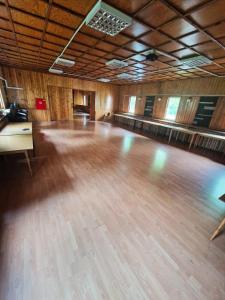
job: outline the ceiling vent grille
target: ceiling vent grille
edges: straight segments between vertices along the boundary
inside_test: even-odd
[[[75,63],[74,61],[66,59],[64,59],[60,57],[57,58],[55,63],[59,65],[61,65],[67,67],[72,67]]]
[[[211,60],[204,56],[198,55],[196,56],[191,56],[181,59],[180,62],[184,65],[191,67],[198,67],[204,65],[211,64],[212,62]]]
[[[118,74],[117,77],[120,79],[130,79],[134,77],[134,76],[128,73],[120,73],[122,74]]]
[[[96,4],[87,16],[86,21],[86,25],[96,30],[103,32],[108,35],[114,36],[127,27],[132,24],[132,18],[128,16],[120,11],[101,1],[101,0],[96,3]]]
[[[107,62],[106,61],[106,66],[111,67],[109,68],[115,69],[125,67],[129,66],[128,65],[128,63],[120,60],[114,59],[111,60]]]

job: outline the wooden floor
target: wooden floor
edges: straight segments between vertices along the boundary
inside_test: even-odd
[[[144,299],[161,300],[205,299],[218,300],[225,300],[225,232],[210,243],[209,237],[225,213],[225,205],[216,199],[225,192],[225,167],[204,157],[171,146],[165,145],[145,137],[108,124],[91,122],[86,124],[79,121],[72,122],[44,123],[35,127],[36,158],[32,160],[34,175],[31,179],[23,158],[11,158],[0,163],[1,203],[0,246],[0,300],[71,300],[140,300]]]

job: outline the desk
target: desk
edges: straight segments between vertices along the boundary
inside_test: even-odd
[[[156,126],[166,128],[170,130],[169,134],[168,143],[170,143],[172,136],[172,135],[174,131],[181,132],[186,134],[191,135],[191,139],[189,145],[189,149],[190,149],[197,134],[198,133],[194,131],[189,129],[166,123],[162,123],[155,121],[143,119],[140,117],[136,117],[128,116],[121,114],[114,114],[114,116],[132,120],[134,121],[133,129],[135,128],[136,122],[137,121],[142,123],[143,124],[149,124],[153,126]]]
[[[174,131],[181,132],[192,136],[191,137],[189,144],[189,150],[190,150],[194,140],[198,133],[192,130],[186,128],[178,127],[174,127],[176,126],[172,127],[170,134],[168,143],[170,143],[170,139],[171,141],[172,134]]]
[[[201,131],[197,132],[197,137],[195,141],[194,146],[195,147],[197,146],[200,138],[203,137],[213,140],[221,141],[225,143],[225,136],[214,133],[200,132]],[[225,146],[224,144],[220,145],[223,147],[223,154],[224,152]],[[207,143],[208,145],[208,142]]]
[[[149,120],[144,117],[140,116],[134,116],[126,115],[121,113],[117,113],[113,115],[116,117],[134,121],[133,128],[134,130],[136,126],[136,122],[138,122],[142,123],[142,130],[143,128],[143,124],[149,124],[153,126],[161,127],[162,128],[169,129],[169,134],[168,143],[170,143],[172,136],[175,131],[183,133],[191,136],[189,143],[189,151],[194,143],[194,147],[198,144],[200,137],[203,137],[211,139],[225,142],[225,136],[215,133],[211,132],[207,132],[207,129],[204,131],[201,129],[196,128],[196,129],[182,127],[175,124],[171,124],[165,123],[155,120]],[[218,147],[214,147],[212,143],[210,147],[214,150],[214,148],[219,149],[219,152],[222,148],[224,151],[225,146],[222,145]]]
[[[27,135],[32,134],[32,122],[23,122],[19,123],[8,123],[0,132],[0,136],[15,135]]]
[[[29,171],[32,176],[32,172],[28,151],[33,149],[32,123],[30,122],[25,122],[23,123],[11,123],[5,126],[0,133],[0,155],[5,155],[19,153],[24,153],[28,166]],[[28,130],[23,130],[25,128]]]

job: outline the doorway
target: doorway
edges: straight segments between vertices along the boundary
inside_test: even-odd
[[[73,90],[73,114],[74,118],[78,118],[83,117],[87,118],[91,120],[95,120],[95,92],[91,91],[81,90]]]

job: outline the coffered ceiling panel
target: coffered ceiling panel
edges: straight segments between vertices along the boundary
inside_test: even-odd
[[[195,31],[195,27],[194,27],[183,19],[182,18],[178,18],[174,20],[169,22],[161,27],[161,30],[165,33],[170,35],[171,37],[176,38],[185,35],[194,31]]]
[[[198,10],[194,12],[190,15],[193,20],[198,24],[202,26],[209,26],[215,24],[216,22],[223,21],[225,18],[225,13],[224,4],[225,6],[224,0],[219,0],[215,1],[211,1],[208,5],[203,7],[203,8]]]
[[[187,11],[207,1],[203,0],[171,0],[169,1],[172,5],[173,4],[180,9],[186,12]]]
[[[185,37],[179,38],[179,42],[180,41],[188,46],[192,46],[198,44],[205,43],[203,42],[209,41],[209,38],[207,36],[200,32],[198,32],[191,34],[187,35],[183,36]]]
[[[123,11],[128,14],[133,14],[135,13],[147,4],[149,3],[149,0],[131,0],[127,1],[115,0],[108,0],[107,3]]]
[[[34,1],[26,0],[19,0],[21,1],[15,0],[8,0],[8,3],[10,6],[24,11],[38,16],[45,17],[46,13],[47,13],[48,5],[46,2],[39,0]]]
[[[131,36],[131,37],[135,38],[139,37],[149,31],[149,27],[137,21],[133,21],[131,25],[132,26],[127,27],[123,32],[124,33]]]
[[[128,84],[152,81],[181,79],[210,76],[225,76],[225,17],[224,0],[130,0],[105,0],[105,2],[132,18],[132,24],[113,37],[96,30],[84,24],[80,26],[98,0],[71,1],[67,0],[0,0],[0,64],[47,72],[59,55],[63,52],[63,58],[74,60],[76,64],[70,68],[55,64],[54,68],[62,69],[65,76],[74,76],[94,80],[105,78],[116,84]],[[210,59],[208,63],[197,68],[183,64],[183,59],[200,55]],[[106,63],[112,59],[118,59],[125,62],[127,66],[112,70]],[[121,79],[116,76],[122,73],[127,73],[128,79]],[[78,31],[69,45],[69,41],[76,30]],[[156,60],[152,59],[155,54]]]
[[[156,27],[161,25],[170,20],[176,16],[176,14],[166,6],[159,0],[157,1],[149,1],[150,4],[142,10],[136,15],[137,18],[144,21],[145,23],[150,25],[151,26]]]

